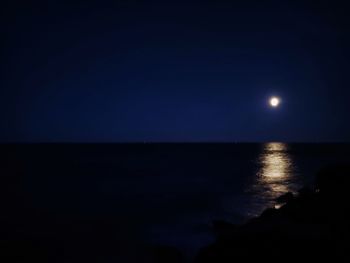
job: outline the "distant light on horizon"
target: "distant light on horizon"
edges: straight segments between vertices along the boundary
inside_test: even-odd
[[[269,102],[271,106],[275,108],[279,106],[281,102],[280,98],[276,97],[271,97]]]

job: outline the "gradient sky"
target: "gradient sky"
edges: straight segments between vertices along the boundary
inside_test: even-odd
[[[183,142],[215,141],[225,142],[238,141],[296,141],[303,142],[350,141],[349,38],[350,19],[346,7],[336,1],[207,1],[21,1],[11,0],[3,4],[1,18],[3,38],[1,45],[2,68],[0,98],[0,142],[124,142],[157,141]],[[283,102],[278,109],[268,107],[268,98],[273,95],[281,96]]]

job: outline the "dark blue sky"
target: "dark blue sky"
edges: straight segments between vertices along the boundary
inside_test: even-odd
[[[77,142],[196,141],[350,141],[349,45],[349,21],[346,6],[336,1],[195,1],[17,1],[5,2],[1,17],[3,40],[1,45],[2,69],[0,99],[0,116],[2,120],[0,131],[0,142],[52,142],[70,141]],[[271,95],[279,95],[284,101],[279,109],[269,109],[267,101]]]

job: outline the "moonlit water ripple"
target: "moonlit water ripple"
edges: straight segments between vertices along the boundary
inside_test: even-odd
[[[263,148],[262,152],[259,156],[256,162],[258,168],[255,179],[248,191],[253,194],[253,198],[254,202],[251,207],[249,214],[255,216],[262,212],[262,210],[268,207],[277,207],[275,200],[284,193],[297,191],[299,186],[296,176],[296,167],[288,150],[288,145],[283,143],[277,143],[266,143]]]

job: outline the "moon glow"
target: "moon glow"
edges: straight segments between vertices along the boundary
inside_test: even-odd
[[[280,100],[278,97],[271,97],[269,103],[271,104],[269,105],[275,108],[278,107],[281,101]]]

